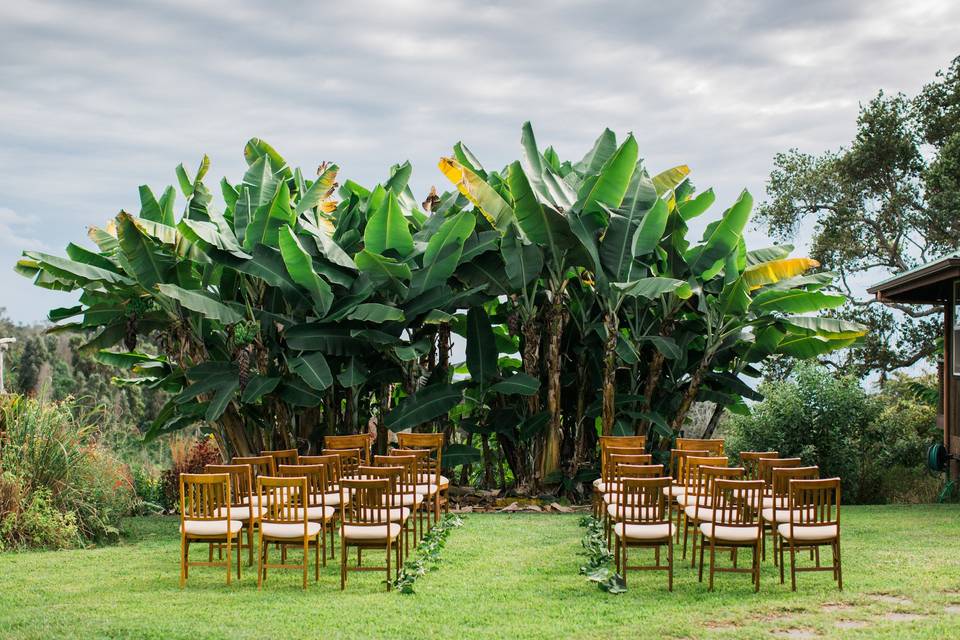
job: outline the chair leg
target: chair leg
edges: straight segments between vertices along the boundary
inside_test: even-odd
[[[705,545],[701,544],[700,551],[699,562],[698,581],[702,583],[703,581],[704,557],[704,549]]]
[[[621,563],[622,571],[622,577],[625,586],[627,582],[628,564],[628,545],[626,539],[621,541],[622,559]]]
[[[620,540],[619,536],[615,536],[614,541],[614,548],[615,570],[618,573],[620,573]]]
[[[242,540],[242,534],[238,532],[236,549],[237,559],[237,579],[241,581],[241,562]]]
[[[329,525],[332,530],[333,522],[328,523],[324,520],[322,523],[321,531],[318,535],[316,542],[318,547],[318,554],[320,553],[319,547],[322,547],[323,565],[325,567],[327,566],[326,553],[326,529],[329,523]]]
[[[258,577],[257,582],[258,590],[261,588],[265,572],[264,564],[266,548],[264,544],[262,531],[259,536],[258,557]]]
[[[342,592],[345,588],[346,578],[346,566],[347,558],[346,560],[347,553],[346,544],[344,540],[343,536],[341,536],[341,548],[340,571],[340,587]]]
[[[185,580],[189,578],[189,560],[190,542],[189,538],[185,538],[184,557],[184,574]]]
[[[710,553],[710,564],[709,581],[708,590],[713,592],[714,588],[715,560],[715,539],[711,538]]]
[[[186,553],[187,543],[185,534],[181,534],[180,564],[180,581],[179,585],[182,590],[185,586],[186,580]]]
[[[760,546],[759,543],[753,547],[753,575],[755,586],[755,593],[758,593],[760,588]]]
[[[685,511],[682,515],[683,519],[683,536],[684,540],[683,545],[683,558],[686,558],[688,536],[689,532],[688,530],[689,526],[689,521]]]
[[[228,586],[231,585],[232,572],[231,561],[231,550],[232,537],[230,534],[230,530],[228,525],[227,539],[226,546],[227,546],[226,553],[226,563],[225,561],[226,568],[227,578],[226,582]]]
[[[321,530],[315,541],[315,582],[319,582],[321,548],[322,544],[323,565],[326,566],[326,546],[325,544],[326,536],[325,532]]]
[[[386,552],[386,590],[389,592],[391,589],[391,541],[388,537],[387,541]]]
[[[696,566],[697,543],[699,528],[698,523],[695,519],[694,521],[691,535],[692,539],[692,547],[691,568]],[[702,547],[702,540],[701,542],[701,549]]]
[[[790,551],[791,573],[791,590],[796,592],[796,550],[794,540],[790,539]]]
[[[785,581],[784,572],[784,554],[782,541],[781,541],[778,549],[779,553],[779,560],[780,582],[783,585]],[[776,543],[779,534],[775,532],[773,536],[774,543]],[[774,553],[775,561],[777,556],[777,550]]]
[[[839,534],[835,542],[835,550],[834,559],[836,566],[836,571],[838,586],[838,588],[841,592],[843,589],[841,555]]]
[[[252,567],[253,563],[253,522],[251,521],[250,525],[247,529],[248,560],[248,566]]]
[[[398,537],[395,547],[396,558],[395,579],[399,579],[402,561],[402,546]]]
[[[303,542],[303,589],[307,590],[308,578],[309,550],[309,539],[306,537],[304,537]]]
[[[671,535],[668,541],[668,591],[673,592],[673,564],[674,560],[673,555],[673,538]]]

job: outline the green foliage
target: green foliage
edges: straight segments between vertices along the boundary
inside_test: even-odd
[[[463,519],[458,514],[447,514],[426,533],[416,547],[412,556],[404,564],[398,576],[394,581],[394,585],[398,593],[407,595],[415,593],[414,586],[416,580],[430,571],[436,570],[441,560],[440,555],[452,530],[463,526]]]
[[[801,229],[812,229],[812,257],[842,277],[838,288],[851,299],[836,315],[871,327],[866,339],[844,355],[840,362],[858,377],[875,371],[885,374],[934,357],[941,349],[938,338],[942,330],[939,308],[919,308],[908,305],[882,305],[874,299],[858,299],[845,283],[881,268],[893,275],[957,250],[960,236],[957,213],[960,203],[960,56],[955,59],[915,96],[879,94],[861,106],[856,134],[848,147],[815,156],[795,149],[776,155],[767,188],[768,200],[759,209],[757,219],[775,238],[790,239]]]
[[[155,489],[147,488],[148,496],[155,491],[158,504],[168,512],[179,512],[180,506],[179,479],[182,473],[203,473],[207,464],[223,464],[223,457],[213,437],[201,437],[197,438],[183,437],[174,439],[171,443],[171,467],[162,472]]]
[[[0,407],[0,431],[6,432],[0,458],[0,470],[4,477],[0,513],[6,543],[18,547],[34,545],[61,547],[68,538],[75,543],[116,539],[120,518],[131,512],[135,498],[128,469],[94,441],[95,427],[72,399],[47,403],[21,396],[9,396]],[[58,524],[63,524],[70,533],[67,537],[50,538],[50,532]]]
[[[936,407],[916,398],[913,389],[916,382],[902,375],[888,382],[879,393],[871,395],[852,377],[837,376],[822,367],[801,363],[783,380],[766,382],[759,388],[765,399],[754,405],[750,415],[732,416],[726,433],[730,452],[775,450],[785,457],[801,457],[805,464],[819,465],[822,477],[839,476],[843,481],[844,500],[848,502],[919,502],[935,497],[938,482],[923,470],[926,447],[941,437],[936,425]]]

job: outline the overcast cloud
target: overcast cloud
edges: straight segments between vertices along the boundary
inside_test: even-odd
[[[175,182],[173,169],[180,161],[193,168],[205,151],[213,160],[211,175],[238,181],[243,169],[242,145],[251,136],[265,137],[293,164],[311,170],[324,159],[339,163],[342,176],[369,185],[385,178],[389,165],[407,158],[414,164],[414,191],[422,196],[431,184],[446,187],[435,162],[461,139],[489,166],[498,167],[518,156],[520,124],[531,119],[541,144],[553,144],[563,156],[579,158],[605,125],[622,134],[633,130],[652,172],[687,162],[700,189],[713,185],[725,205],[745,186],[760,200],[774,153],[794,146],[814,153],[846,143],[853,134],[858,105],[880,90],[914,92],[959,52],[960,2],[924,0],[873,2],[471,2],[443,0],[317,3],[173,0],[162,2],[2,2],[0,12],[0,304],[15,321],[40,321],[49,308],[70,302],[67,295],[38,289],[10,270],[23,248],[57,250],[124,209],[138,211],[137,185],[160,187]]]

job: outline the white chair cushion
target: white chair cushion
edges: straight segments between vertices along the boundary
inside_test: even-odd
[[[185,520],[182,524],[181,531],[193,536],[225,537],[228,532],[228,526],[230,534],[235,534],[241,531],[243,523],[237,520]]]
[[[383,540],[396,538],[399,534],[401,530],[401,525],[394,523],[387,525],[373,525],[369,526],[351,525],[345,525],[342,529],[342,534],[345,539],[366,541],[379,540]]]
[[[802,526],[794,525],[793,530],[793,539],[800,542],[811,541],[832,540],[838,536],[838,527],[835,525],[806,525]],[[780,535],[790,540],[790,523],[779,524],[777,529]]]
[[[614,532],[616,536],[623,538],[639,540],[657,540],[669,538],[672,534],[673,529],[671,524],[628,524],[618,523],[614,525]]]
[[[274,523],[264,522],[260,524],[263,536],[271,538],[292,539],[303,538],[304,534],[304,527],[302,523]],[[322,525],[318,522],[307,521],[307,536],[312,538],[318,535],[322,530]]]
[[[602,478],[597,478],[592,483],[594,487],[599,487],[602,481]]]
[[[676,496],[676,499],[679,505],[686,507],[694,504],[698,501],[701,506],[710,506],[711,502],[711,498],[709,496],[693,493],[683,492]]]
[[[412,506],[419,505],[423,502],[425,494],[416,493],[412,494],[408,493],[404,493],[399,495],[395,495],[392,502],[396,505],[408,507]],[[385,505],[391,501],[388,498],[384,500]]]
[[[790,522],[790,511],[786,509],[778,509],[775,511],[771,508],[764,508],[761,513],[764,520],[770,523],[786,523]],[[798,510],[794,510],[795,517],[799,517],[800,511]]]
[[[708,522],[714,520],[714,511],[708,507],[702,506],[697,509],[696,505],[691,505],[684,508],[684,512],[687,517],[691,519],[695,519],[700,522]]]
[[[759,540],[759,532],[758,527],[754,526],[750,527],[736,527],[732,526],[716,525],[709,523],[704,523],[699,526],[704,537],[713,538],[719,541],[736,542],[752,542]]]
[[[316,521],[327,520],[331,519],[337,512],[337,508],[329,506],[316,505],[314,506],[308,507],[306,511],[308,520]],[[294,513],[298,519],[303,517],[303,509],[298,508],[294,510]]]
[[[424,495],[434,495],[438,490],[438,486],[435,484],[418,484],[415,488],[416,493]]]
[[[607,512],[611,518],[619,519],[622,512],[628,520],[639,520],[643,518],[649,519],[654,511],[654,509],[647,507],[641,507],[629,506],[625,508],[621,508],[613,501],[607,502]]]
[[[762,499],[762,505],[761,505],[763,509],[773,509],[774,507],[775,498],[770,496],[764,496]],[[778,503],[777,508],[781,509],[785,509],[787,507],[786,503],[786,499],[781,497],[775,501]]]
[[[685,494],[685,488],[680,485],[673,485],[669,487],[664,487],[662,491],[664,495],[669,497],[676,498],[681,495]]]
[[[433,482],[436,478],[434,474],[429,474],[421,473],[417,481],[423,484],[427,484]],[[449,486],[449,479],[442,475],[439,475],[439,480],[437,483],[442,487]]]
[[[323,494],[323,502],[325,502],[326,506],[331,506],[336,507],[340,505],[340,491]],[[313,494],[311,499],[314,504],[321,504],[321,494],[317,493],[318,494]],[[344,492],[344,497],[348,503],[349,501],[349,493]]]
[[[233,506],[229,507],[221,507],[214,512],[217,517],[229,518],[233,520],[237,520],[246,521],[250,519],[251,509],[254,518],[259,518],[266,509],[259,506]]]
[[[401,522],[405,520],[410,516],[411,510],[406,507],[395,507],[387,509],[387,508],[377,510],[364,510],[365,517],[368,517],[372,520],[388,520],[391,522]]]

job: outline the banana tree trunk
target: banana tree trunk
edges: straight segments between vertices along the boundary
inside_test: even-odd
[[[562,438],[561,391],[560,377],[562,365],[561,341],[566,318],[566,311],[558,295],[551,304],[548,313],[548,340],[546,365],[547,375],[547,409],[549,413],[549,420],[540,455],[538,480],[542,482],[546,478],[560,469]]]
[[[538,316],[534,313],[523,322],[523,334],[524,342],[521,356],[525,373],[538,380],[541,378],[540,371],[540,358],[541,326]],[[541,403],[540,393],[535,393],[527,398],[529,415],[534,415],[540,411]]]
[[[695,400],[704,376],[711,359],[705,355],[692,375],[687,388],[682,397],[681,402],[674,416],[671,426],[674,433],[679,433],[683,426],[686,417]]]
[[[602,399],[602,430],[604,436],[612,435],[615,416],[615,406],[617,355],[616,351],[619,329],[619,320],[616,312],[608,311],[604,319],[604,324],[607,336],[605,341],[604,360],[603,394]]]
[[[653,398],[659,385],[662,375],[665,362],[665,357],[662,352],[654,348],[653,353],[649,367],[644,392],[643,411],[650,411],[652,407]],[[671,337],[674,330],[674,324],[672,320],[668,319],[663,324],[660,332],[660,336],[666,338]],[[637,435],[645,435],[649,429],[650,421],[643,421],[637,424]]]
[[[575,421],[577,432],[577,440],[575,452],[574,469],[581,469],[595,447],[595,439],[596,431],[593,423],[587,424],[585,419],[587,400],[587,352],[582,350],[578,360],[577,375],[577,391]]]
[[[259,455],[259,450],[255,451],[247,435],[245,424],[243,419],[231,403],[218,422],[222,432],[223,438],[230,447],[230,457],[237,456],[244,456]]]

